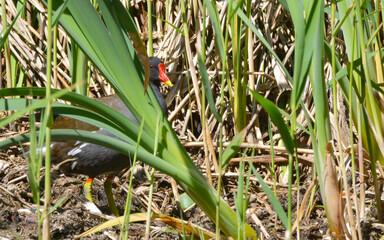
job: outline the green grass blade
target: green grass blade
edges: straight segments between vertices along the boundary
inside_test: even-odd
[[[239,132],[235,138],[230,143],[222,154],[222,169],[225,169],[228,165],[230,160],[237,154],[239,149],[245,138],[247,133],[247,129],[243,129],[243,130]]]
[[[12,31],[13,26],[16,22],[18,18],[23,11],[24,10],[26,1],[23,4],[23,6],[18,12],[14,19],[13,19],[11,23],[7,28],[7,29],[3,34],[3,30],[0,35],[1,36],[0,41],[0,49],[2,49],[3,48],[5,43],[8,38],[8,34],[9,36],[11,29]],[[3,29],[4,31],[4,28]]]
[[[249,90],[262,107],[267,111],[271,119],[277,127],[281,135],[283,141],[286,148],[287,153],[292,154],[294,153],[294,144],[287,126],[285,123],[279,110],[272,102],[264,98],[264,97],[257,93],[249,89]]]
[[[254,175],[255,175],[263,189],[263,191],[264,191],[276,212],[277,216],[278,216],[286,228],[287,230],[289,225],[288,222],[288,218],[283,208],[274,194],[272,190],[269,189],[268,185],[264,182],[263,178],[259,175],[254,166],[251,164],[250,166]]]
[[[221,118],[215,107],[215,105],[211,89],[211,87],[207,71],[203,61],[200,55],[198,57],[199,71],[200,69],[201,79],[202,83],[205,90],[205,95],[208,101],[210,109],[212,113],[218,121],[219,122],[221,122]]]

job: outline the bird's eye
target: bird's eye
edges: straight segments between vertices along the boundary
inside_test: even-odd
[[[154,66],[152,65],[150,65],[150,68],[154,68]]]

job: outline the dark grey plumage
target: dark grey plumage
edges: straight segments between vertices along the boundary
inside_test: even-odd
[[[52,156],[53,162],[59,163],[63,162],[60,167],[66,174],[81,174],[88,175],[91,179],[102,174],[107,174],[120,171],[125,168],[129,167],[131,164],[131,157],[125,155],[105,147],[89,143],[70,141],[64,142],[55,142],[51,144]],[[151,56],[150,61],[150,84],[164,113],[167,114],[167,105],[160,91],[160,81],[170,84],[170,82],[164,82],[169,80],[165,73],[165,70],[159,69],[164,67],[163,62],[159,59]],[[117,95],[113,95],[102,98],[99,98],[98,101],[102,102],[118,111],[130,119],[138,124],[138,122],[131,112]],[[68,118],[60,116],[59,119],[54,121],[58,123],[53,128],[60,128],[61,122],[66,123],[73,121],[70,125],[62,128],[83,129],[83,125],[91,128],[83,130],[91,130],[98,133],[116,138],[117,137],[103,129],[95,129],[85,123],[74,120],[68,120]]]

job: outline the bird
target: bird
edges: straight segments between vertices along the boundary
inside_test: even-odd
[[[108,175],[104,183],[104,190],[107,196],[109,207],[113,215],[118,216],[119,214],[112,193],[112,182],[115,173],[131,166],[131,156],[127,156],[109,148],[89,143],[71,140],[69,141],[55,141],[50,145],[52,162],[58,164],[60,170],[67,174],[78,174],[87,175],[88,179],[84,185],[84,193],[86,198],[92,202],[92,183],[94,178],[100,175]],[[162,60],[156,57],[149,57],[150,67],[150,74],[149,81],[152,88],[163,111],[167,116],[167,106],[160,90],[160,86],[161,82],[169,86],[173,86],[166,73],[165,66]],[[93,131],[97,133],[116,138],[117,137],[105,130],[96,127],[82,121],[59,115],[54,121],[52,129],[72,129]],[[137,120],[117,94],[95,99],[98,101],[105,104],[118,111],[133,121],[139,124]]]

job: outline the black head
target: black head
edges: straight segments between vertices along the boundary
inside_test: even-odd
[[[156,57],[151,57],[149,58],[150,66],[150,81],[156,84],[157,85],[159,85],[158,80],[162,81],[164,83],[169,86],[173,86],[166,73],[165,66],[162,60]]]

